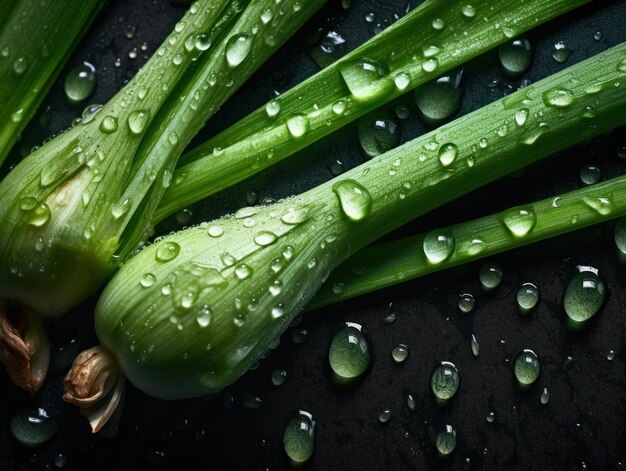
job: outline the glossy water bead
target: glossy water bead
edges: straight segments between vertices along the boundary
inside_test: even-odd
[[[286,454],[292,463],[297,466],[301,466],[309,460],[314,452],[315,430],[316,425],[312,415],[308,412],[300,410],[287,424],[283,432],[283,447]]]
[[[443,361],[433,370],[431,377],[431,389],[437,399],[444,401],[451,399],[458,391],[460,384],[460,375],[455,365],[451,362]]]
[[[502,281],[503,277],[503,271],[501,266],[497,263],[489,262],[482,265],[479,272],[479,278],[482,285],[486,290],[490,290],[494,289],[498,287]]]
[[[539,290],[535,284],[531,283],[524,283],[518,290],[516,296],[517,303],[520,313],[525,314],[533,310],[537,305],[539,301]]]
[[[369,366],[370,360],[370,353],[368,343],[362,331],[362,326],[356,323],[346,322],[343,328],[338,331],[333,338],[328,353],[328,357],[331,368],[338,379],[354,379],[360,376],[366,371]]]
[[[534,383],[538,379],[541,369],[538,357],[531,349],[524,349],[517,357],[514,364],[514,373],[519,385],[523,387],[527,387]]]
[[[564,308],[568,317],[575,322],[584,322],[588,320],[598,312],[602,306],[606,295],[606,289],[602,279],[597,272],[584,270],[576,274],[569,283],[566,289],[563,301]]]
[[[439,433],[436,438],[435,442],[437,450],[441,456],[447,456],[455,450],[457,441],[456,436],[456,431],[452,425],[446,425],[444,430]]]

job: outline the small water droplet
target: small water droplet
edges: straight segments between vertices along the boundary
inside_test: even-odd
[[[423,242],[423,250],[429,262],[435,264],[443,262],[451,256],[455,247],[455,239],[451,232],[443,231],[432,231],[425,236]]]
[[[398,90],[403,91],[410,87],[411,81],[411,75],[405,72],[401,72],[394,77],[394,82]]]
[[[498,51],[499,55],[500,63],[505,74],[510,77],[518,77],[528,70],[532,59],[532,51],[530,42],[524,38],[519,38],[514,40],[508,41],[500,46]]]
[[[34,197],[25,197],[20,200],[20,209],[26,213],[26,224],[38,227],[42,226],[48,222],[51,216],[50,210],[47,204]]]
[[[471,350],[474,357],[478,357],[480,354],[480,348],[478,340],[474,333],[473,335],[472,333],[471,342]]]
[[[542,391],[540,396],[540,400],[541,404],[545,405],[548,404],[548,403],[550,399],[550,395],[547,387],[544,387]]]
[[[495,413],[496,412],[490,411],[487,416],[486,418],[487,422],[492,423],[494,422],[495,418]]]
[[[371,210],[372,199],[369,193],[364,187],[354,180],[349,179],[340,181],[334,184],[332,188],[333,192],[337,195],[340,204],[344,213],[349,220],[356,222],[363,220],[368,216]]]
[[[375,157],[384,153],[397,146],[400,140],[400,134],[398,125],[391,115],[385,112],[376,112],[359,120],[358,132],[359,140],[364,151],[370,157]]]
[[[554,48],[552,52],[552,57],[557,63],[561,64],[565,62],[570,57],[573,52],[571,49],[567,48],[563,41],[560,41],[554,44]]]
[[[281,369],[275,369],[272,373],[271,378],[272,384],[275,386],[280,386],[284,384],[287,380],[287,373],[285,370]]]
[[[431,24],[434,29],[439,31],[444,29],[445,28],[445,24],[444,20],[440,18],[437,18],[433,20]]]
[[[281,107],[280,103],[276,100],[270,100],[266,105],[266,112],[268,116],[268,117],[273,118],[277,116],[279,114]]]
[[[524,126],[528,118],[529,112],[529,110],[525,108],[522,108],[515,113],[515,120],[517,125],[521,127],[522,126]]]
[[[81,102],[89,98],[93,93],[95,89],[97,79],[96,70],[94,66],[88,62],[82,62],[84,63],[70,71],[66,77],[64,84],[64,88],[66,96],[70,102],[75,103]]]
[[[239,280],[244,280],[250,277],[253,273],[252,268],[245,264],[239,264],[235,269],[235,274]]]
[[[433,58],[426,59],[422,64],[422,68],[424,72],[430,73],[434,72],[438,67],[439,63],[436,57],[431,57]]]
[[[514,208],[505,212],[503,216],[503,222],[509,231],[516,237],[524,237],[532,231],[536,223],[536,214],[532,208]]]
[[[255,243],[260,246],[264,247],[275,243],[278,238],[274,233],[267,231],[263,231],[256,234],[254,238]]]
[[[211,322],[212,318],[212,314],[209,308],[205,305],[200,311],[197,316],[196,318],[196,322],[197,322],[199,326],[203,328],[208,327]]]
[[[395,363],[401,364],[402,363],[407,359],[409,354],[409,350],[407,346],[403,344],[398,344],[392,351],[392,357]]]
[[[516,297],[517,302],[520,313],[525,314],[533,310],[537,305],[539,301],[539,290],[535,284],[531,283],[524,283],[517,292]]]
[[[614,235],[614,240],[616,245],[618,249],[622,254],[626,255],[626,217],[619,218],[619,220],[615,228]]]
[[[118,130],[118,121],[116,117],[110,115],[106,115],[103,119],[100,124],[99,128],[101,132],[106,134],[110,134]]]
[[[450,425],[446,425],[445,430],[439,433],[436,438],[435,442],[438,453],[442,456],[448,456],[455,450],[457,441],[456,436],[456,430]]]
[[[536,354],[531,349],[524,349],[517,357],[514,364],[514,373],[519,385],[522,387],[527,387],[534,383],[538,378],[541,370],[539,360]]]
[[[253,38],[247,34],[236,34],[229,38],[226,45],[226,58],[228,63],[231,67],[235,67],[241,64],[249,54],[252,48],[253,42]]]
[[[439,151],[439,160],[442,166],[446,167],[452,164],[456,159],[458,155],[458,148],[455,144],[450,143],[442,145]]]
[[[332,105],[332,111],[337,115],[342,115],[346,112],[347,104],[345,100],[339,100]]]
[[[181,250],[180,245],[175,242],[168,241],[166,242],[162,242],[157,248],[155,257],[157,261],[162,262],[168,262],[176,258]]]
[[[575,101],[575,97],[571,90],[566,89],[561,87],[557,87],[552,89],[545,91],[542,96],[545,105],[557,108],[565,108],[569,107],[573,105]]]
[[[458,307],[461,312],[466,313],[470,313],[474,308],[475,304],[475,300],[472,294],[466,293],[462,293],[464,294],[459,295],[458,302]]]
[[[460,376],[455,364],[445,361],[439,364],[433,371],[431,377],[431,389],[436,398],[442,401],[446,401],[452,398],[457,392],[460,386]]]
[[[579,174],[580,178],[583,183],[587,185],[591,185],[595,184],[599,182],[601,178],[601,171],[599,167],[592,164],[588,164],[581,167]]]
[[[144,131],[149,120],[149,110],[133,110],[129,115],[127,121],[128,126],[132,134],[139,135]]]
[[[605,285],[599,275],[591,271],[584,270],[575,275],[569,283],[566,289],[563,302],[566,313],[571,320],[577,322],[583,322],[588,320],[596,314],[603,305],[606,293]]]
[[[378,419],[380,423],[388,423],[392,416],[392,413],[390,409],[386,408],[381,411],[378,416]]]
[[[503,271],[501,266],[497,263],[490,262],[482,265],[479,271],[479,277],[481,284],[486,290],[490,290],[494,289],[498,287],[502,281],[503,277]]]
[[[315,430],[316,425],[312,415],[306,411],[300,410],[287,424],[283,432],[283,448],[290,461],[295,465],[302,465],[310,459],[314,452]]]
[[[347,322],[333,337],[328,353],[328,357],[329,363],[335,375],[340,379],[348,380],[356,378],[362,375],[368,369],[370,362],[370,353],[368,343],[362,331],[362,327],[359,324]]]
[[[146,288],[150,287],[154,285],[156,281],[156,278],[154,274],[150,273],[145,273],[141,278],[140,283],[142,287]]]
[[[302,136],[308,132],[310,123],[309,118],[305,115],[300,113],[292,116],[287,120],[287,127],[290,133],[293,137],[297,138]]]

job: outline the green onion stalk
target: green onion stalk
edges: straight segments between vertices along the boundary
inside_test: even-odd
[[[408,221],[477,188],[568,147],[624,124],[626,97],[626,47],[625,43],[490,104],[363,164],[330,181],[300,195],[266,206],[242,208],[231,217],[226,217],[161,238],[128,261],[106,287],[95,309],[95,328],[102,345],[81,354],[65,379],[65,399],[86,409],[111,410],[109,398],[120,393],[118,387],[93,388],[102,384],[99,372],[106,371],[108,377],[127,377],[137,388],[156,398],[175,399],[195,397],[215,392],[234,382],[263,356],[337,266],[355,252]],[[456,244],[447,233],[431,236],[424,252],[432,264],[448,259]],[[505,221],[511,237],[527,237],[528,212],[519,211]],[[92,426],[96,431],[106,416],[92,417]],[[458,246],[457,250],[474,251],[474,244]]]
[[[543,240],[561,235],[626,215],[626,174],[607,181],[480,218],[410,237],[374,246],[357,252],[332,273],[329,278],[307,306],[307,311],[313,310],[462,264],[467,263]],[[431,262],[426,255],[425,250],[433,239],[440,236],[454,241],[452,249],[444,259]],[[528,215],[517,233],[511,231],[507,224],[516,220],[520,214]]]
[[[104,4],[106,0],[86,0],[78,2],[70,0],[60,0],[51,2],[43,0],[0,0],[0,166],[4,162],[9,152],[32,117],[62,68],[69,56]]]
[[[200,0],[194,3],[159,49],[135,77],[104,106],[86,113],[80,123],[38,149],[16,166],[0,184],[0,286],[0,297],[12,303],[0,303],[0,323],[13,334],[0,338],[0,358],[7,366],[14,382],[29,391],[37,391],[42,374],[31,373],[32,363],[45,364],[33,357],[48,354],[47,349],[35,347],[42,339],[27,349],[23,341],[29,330],[46,335],[39,325],[41,318],[60,315],[92,293],[115,272],[121,262],[152,235],[150,221],[163,193],[171,183],[175,166],[181,153],[202,126],[252,73],[326,1],[314,0],[296,8],[290,3],[271,0]]]
[[[218,135],[184,155],[180,161],[172,184],[167,190],[154,216],[155,223],[173,213],[263,170],[382,105],[481,54],[551,19],[588,2],[584,0],[560,0],[547,2],[543,0],[481,0],[469,2],[462,0],[427,0],[391,26],[343,58],[267,104]]]

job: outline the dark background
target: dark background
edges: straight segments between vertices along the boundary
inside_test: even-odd
[[[620,265],[612,239],[613,223],[609,223],[495,257],[504,269],[504,283],[491,294],[481,292],[478,274],[481,262],[440,273],[309,314],[296,329],[309,331],[307,343],[295,345],[288,330],[275,352],[233,386],[215,398],[170,402],[153,400],[129,385],[119,434],[113,440],[91,435],[85,418],[60,400],[61,380],[76,353],[96,343],[91,321],[95,297],[67,316],[48,324],[52,343],[51,369],[42,390],[32,399],[10,384],[4,371],[0,371],[0,469],[55,469],[54,458],[61,453],[67,458],[66,469],[280,469],[288,467],[282,448],[282,429],[297,408],[312,412],[317,423],[316,450],[308,469],[416,469],[431,468],[524,469],[623,469],[626,457],[625,436],[626,376],[624,371],[626,326],[625,266]],[[35,119],[14,153],[14,160],[44,138],[67,127],[82,109],[65,103],[61,81],[70,69],[87,59],[97,67],[99,84],[91,103],[104,103],[139,69],[184,12],[162,0],[114,0],[105,8],[74,54],[42,107],[44,117]],[[534,48],[532,67],[519,81],[504,79],[493,51],[474,60],[465,67],[466,90],[462,113],[478,108],[519,87],[522,81],[535,81],[626,40],[626,1],[594,2],[528,34]],[[208,125],[201,138],[206,138],[266,102],[277,91],[285,91],[319,69],[311,59],[312,45],[331,29],[346,39],[344,51],[354,48],[407,11],[407,0],[354,0],[351,9],[343,12],[337,0],[329,0],[329,5],[267,63]],[[468,219],[580,187],[579,170],[584,163],[597,163],[606,179],[626,172],[626,161],[616,154],[626,143],[624,128],[612,134],[577,147],[476,192],[393,233],[391,238]],[[226,214],[246,204],[246,192],[255,191],[263,198],[281,198],[304,190],[331,178],[330,166],[339,159],[347,169],[364,161],[354,124],[262,174],[192,208],[191,224]],[[339,389],[332,381],[327,360],[327,348],[339,322],[349,320],[365,325],[374,354],[371,368],[362,381],[349,390]],[[568,330],[562,306],[563,291],[578,264],[599,267],[609,292],[603,309],[581,333]],[[13,410],[41,405],[61,421],[57,436],[38,449],[22,448],[11,435],[8,423]],[[447,407],[436,406],[428,383],[432,369],[441,360],[454,361],[462,376],[461,390]],[[526,392],[516,387],[511,367],[519,350],[531,347],[541,359],[542,371],[539,380]],[[517,314],[515,292],[524,281],[538,285],[542,297],[538,309],[528,318]],[[458,447],[449,460],[438,459],[433,440],[446,423],[456,426]],[[411,93],[396,101],[410,105],[411,117],[401,122],[403,142],[424,132]],[[472,314],[461,314],[454,303],[461,292],[472,293],[478,301]],[[408,345],[411,355],[403,365],[394,364],[389,354],[398,342]],[[550,55],[559,40],[574,52],[565,64],[558,64]],[[276,367],[288,371],[287,384],[275,388],[269,378]],[[262,398],[262,408],[253,411],[242,406],[250,395]],[[482,350],[478,359],[471,356],[470,337],[475,332]],[[173,217],[159,228],[160,233],[182,227]],[[378,413],[389,407],[393,416],[387,424],[378,423]],[[386,326],[380,319],[393,309],[399,320]],[[417,409],[412,413],[405,405],[408,392],[416,397]],[[543,406],[538,399],[543,388],[548,387],[551,401]],[[377,16],[372,24],[364,19],[371,11]],[[492,424],[485,419],[490,411],[496,414]],[[617,353],[611,362],[606,357],[611,349]]]

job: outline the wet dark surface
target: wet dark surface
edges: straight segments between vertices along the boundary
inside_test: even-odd
[[[308,469],[505,469],[623,469],[625,461],[626,359],[626,267],[620,265],[612,239],[613,223],[607,224],[495,257],[504,269],[504,282],[492,294],[481,291],[478,275],[481,262],[434,275],[306,315],[297,328],[309,331],[306,343],[296,346],[287,332],[272,355],[225,392],[213,398],[174,402],[157,401],[129,386],[119,435],[111,440],[91,435],[85,418],[60,400],[62,378],[76,353],[96,343],[90,320],[95,298],[63,318],[49,323],[53,357],[49,375],[41,391],[32,399],[10,384],[4,371],[0,371],[0,470],[55,469],[55,457],[62,453],[67,460],[64,469],[283,469],[289,466],[282,450],[282,430],[295,410],[311,411],[317,423],[316,450]],[[485,54],[465,66],[466,91],[462,114],[499,98],[526,80],[533,82],[626,40],[626,1],[599,2],[562,17],[528,34],[534,48],[532,68],[518,81],[503,79],[494,53]],[[617,149],[626,144],[625,128],[608,136],[577,147],[476,192],[397,231],[390,238],[453,223],[580,187],[578,172],[584,163],[597,163],[606,179],[626,172],[626,159],[618,158]],[[384,26],[406,10],[406,0],[354,0],[352,8],[345,13],[334,0],[306,28],[270,60],[208,125],[202,136],[209,136],[266,102],[277,91],[285,91],[318,69],[309,56],[312,33],[319,28],[335,31],[345,38],[348,51],[372,36],[378,24]],[[161,0],[111,1],[61,74],[87,59],[98,69],[99,84],[91,102],[105,103],[157,47],[184,11]],[[191,224],[214,218],[246,205],[246,192],[255,191],[263,198],[279,198],[303,191],[331,177],[330,166],[339,159],[347,169],[364,161],[354,124],[262,174],[194,207]],[[372,365],[364,379],[349,389],[339,389],[332,381],[327,360],[327,347],[340,321],[355,321],[366,328],[374,354]],[[562,306],[563,291],[577,264],[599,267],[609,292],[603,309],[582,332],[574,333],[567,326]],[[59,434],[40,448],[30,450],[18,444],[9,431],[10,414],[23,407],[43,407],[60,420]],[[42,108],[50,107],[49,125],[32,124],[18,148],[29,149],[50,133],[66,128],[81,110],[65,104],[60,80]],[[429,387],[431,369],[441,360],[454,361],[461,374],[461,389],[446,407],[436,405]],[[516,386],[512,369],[515,356],[524,348],[534,349],[543,365],[539,380],[526,392]],[[514,294],[524,281],[538,285],[541,297],[538,309],[528,317],[518,315]],[[458,448],[446,461],[438,458],[433,439],[449,422],[457,429]],[[397,101],[410,105],[411,117],[401,122],[403,142],[424,132],[410,94]],[[472,314],[461,314],[455,306],[458,293],[471,292],[478,301]],[[574,51],[565,64],[558,64],[550,56],[558,40]],[[390,351],[400,342],[410,347],[409,359],[401,365],[394,364]],[[273,386],[270,378],[274,368],[286,369],[289,378],[282,387]],[[248,410],[241,405],[248,394],[262,398],[260,410]],[[480,357],[473,358],[469,344],[473,332],[480,342]],[[378,423],[379,412],[390,407],[393,416],[387,424]],[[391,310],[397,313],[397,322],[385,326],[380,319]],[[174,218],[159,227],[160,232],[181,228]],[[413,394],[418,406],[413,413],[406,406],[406,394]],[[539,399],[544,386],[550,390],[550,403],[542,405]],[[364,19],[369,11],[377,16],[372,24]],[[613,361],[606,359],[610,349],[616,351]],[[490,411],[496,415],[493,423],[486,420]]]

